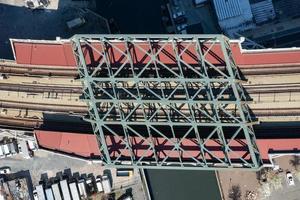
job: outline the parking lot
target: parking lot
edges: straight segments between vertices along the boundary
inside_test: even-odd
[[[38,185],[40,181],[45,179],[49,179],[56,176],[61,173],[67,173],[75,175],[79,175],[82,177],[87,176],[91,174],[95,177],[99,175],[103,175],[104,171],[111,174],[112,184],[113,188],[117,193],[121,193],[126,191],[126,189],[131,189],[134,199],[144,199],[144,195],[142,185],[140,180],[138,171],[135,169],[133,176],[129,177],[116,177],[116,169],[113,168],[111,169],[104,168],[101,164],[94,163],[90,163],[85,161],[67,157],[42,150],[34,151],[34,157],[29,159],[24,159],[22,155],[18,154],[13,156],[1,159],[0,167],[6,166],[10,167],[12,173],[24,170],[29,170],[31,176],[32,182],[34,186]]]
[[[283,174],[282,175],[282,188],[273,192],[272,193],[269,199],[272,200],[296,200],[300,199],[300,183],[299,178],[298,180],[296,176],[294,176],[295,185],[293,186],[289,186],[286,181],[285,173]]]

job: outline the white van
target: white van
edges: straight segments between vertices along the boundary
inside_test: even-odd
[[[29,140],[27,141],[29,149],[33,151],[36,151],[37,149],[34,141]]]
[[[96,182],[97,192],[103,192],[103,188],[100,176],[97,176],[95,180]]]

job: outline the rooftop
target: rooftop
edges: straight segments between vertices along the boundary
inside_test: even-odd
[[[38,143],[38,145],[44,148],[49,149],[74,155],[87,158],[96,157],[100,155],[100,153],[97,140],[95,136],[94,135],[86,134],[80,134],[61,132],[53,132],[38,130],[36,130],[35,133]]]

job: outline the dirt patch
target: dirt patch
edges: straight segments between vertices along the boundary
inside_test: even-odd
[[[250,191],[257,191],[260,185],[259,184],[259,180],[258,182],[256,172],[250,171],[235,170],[233,171],[220,171],[217,173],[219,177],[220,184],[222,189],[224,200],[239,199],[245,199],[246,194]]]

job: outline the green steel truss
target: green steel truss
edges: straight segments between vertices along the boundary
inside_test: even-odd
[[[103,161],[107,166],[128,167],[190,169],[206,169],[245,168],[258,169],[261,165],[261,160],[255,139],[250,113],[247,104],[249,100],[241,85],[243,81],[233,59],[228,38],[222,35],[75,35],[71,40],[80,78],[84,87],[83,96],[89,108],[89,115],[84,119],[90,122],[98,138]]]

